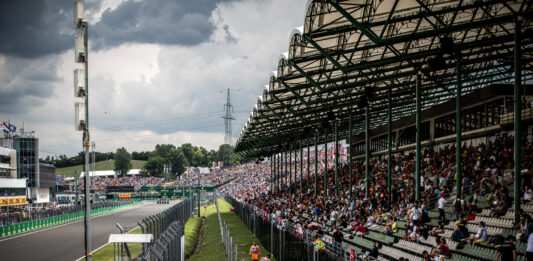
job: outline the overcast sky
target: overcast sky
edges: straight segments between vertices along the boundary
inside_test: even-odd
[[[231,97],[234,108],[233,137],[237,137],[269,77],[270,72],[276,69],[278,55],[288,51],[289,33],[293,28],[303,25],[306,0],[245,0],[225,1],[203,0],[146,0],[142,1],[86,0],[86,14],[89,24],[89,61],[90,125],[92,141],[95,141],[97,151],[114,151],[123,145],[129,151],[152,150],[157,143],[180,145],[187,142],[214,150],[224,141],[223,106],[226,100],[226,88],[232,88]],[[73,69],[82,66],[74,63],[74,36],[77,32],[73,28],[72,0],[0,1],[0,121],[10,121],[20,129],[23,124],[27,131],[34,130],[40,138],[40,156],[59,154],[73,155],[81,150],[82,133],[74,130],[74,102],[78,101],[73,95]]]

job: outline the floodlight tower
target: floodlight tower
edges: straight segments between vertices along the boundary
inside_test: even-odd
[[[84,166],[85,176],[85,216],[84,220],[85,226],[85,256],[87,261],[90,261],[92,256],[91,251],[90,215],[90,180],[89,153],[90,141],[88,120],[89,116],[88,99],[88,23],[84,18],[84,2],[80,0],[75,0],[73,9],[74,19],[74,28],[83,31],[83,34],[75,35],[75,62],[83,64],[83,69],[78,68],[74,70],[74,96],[78,98],[84,99],[84,102],[75,102],[75,130],[83,131],[82,146],[85,152],[85,162]]]
[[[225,144],[227,144],[228,149],[224,150],[223,159],[223,161],[228,163],[229,167],[232,165],[233,151],[231,148],[232,144],[232,126],[231,121],[236,119],[232,117],[233,107],[230,100],[230,90],[228,87],[227,92],[227,101],[225,105],[224,104],[225,112],[225,116],[221,117],[224,119],[225,129],[224,145]]]

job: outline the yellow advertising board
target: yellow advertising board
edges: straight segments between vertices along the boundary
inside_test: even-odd
[[[119,198],[131,198],[131,193],[120,193],[119,196]]]
[[[10,197],[6,198],[0,198],[0,206],[7,206],[20,205],[27,204],[27,202],[26,197]]]

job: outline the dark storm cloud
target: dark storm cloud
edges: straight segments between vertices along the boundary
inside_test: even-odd
[[[216,7],[218,1],[208,0],[183,1],[169,0],[145,1],[135,1],[129,0],[122,3],[114,10],[109,9],[104,12],[101,19],[94,27],[94,32],[96,38],[93,42],[93,48],[99,49],[111,47],[129,42],[180,45],[195,45],[207,41],[215,29],[213,24],[209,20],[211,13]]]
[[[128,42],[179,45],[195,45],[208,40],[214,30],[214,25],[209,22],[209,17],[219,1],[209,0],[157,0],[137,1],[129,0],[122,3],[114,10],[108,9],[103,13],[100,21],[89,27],[89,37],[91,48],[98,49],[113,47]],[[9,0],[0,2],[0,53],[18,57],[31,58],[57,53],[73,48],[74,42],[73,16],[72,12],[73,0]],[[101,4],[100,0],[86,1],[86,13],[98,10]]]
[[[15,58],[10,58],[0,73],[0,111],[7,113],[23,113],[35,106],[39,106],[45,102],[47,98],[53,94],[54,87],[53,83],[60,80],[56,73],[56,69],[60,62],[58,59],[38,59],[38,61]]]
[[[6,54],[19,57],[38,57],[43,55],[61,52],[73,46],[72,11],[73,1],[44,0],[42,1],[26,1],[0,1],[0,53]]]

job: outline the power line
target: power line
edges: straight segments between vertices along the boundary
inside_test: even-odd
[[[156,121],[145,122],[127,125],[118,126],[96,129],[98,130],[93,130],[93,133],[108,131],[113,131],[135,129],[147,127],[155,125],[157,123],[161,124],[161,123],[165,124],[169,124],[176,120],[189,121],[219,117],[218,116],[222,112],[210,112],[212,113],[207,113],[194,115],[184,116],[176,118],[162,120]],[[68,136],[75,136],[80,134],[76,132],[67,132],[63,133],[54,135],[39,135],[40,138],[62,138]]]

